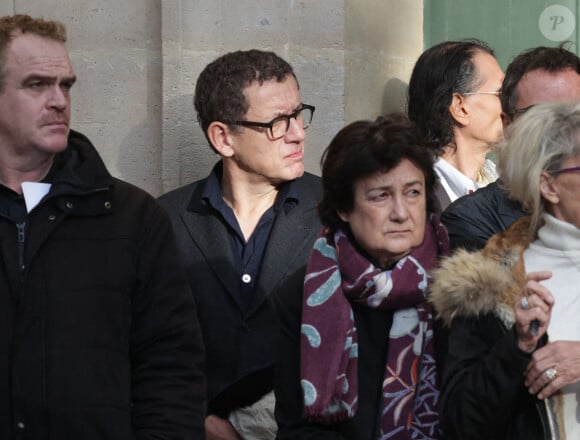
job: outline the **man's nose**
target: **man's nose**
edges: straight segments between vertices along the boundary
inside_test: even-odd
[[[305,140],[305,130],[303,126],[302,120],[299,120],[295,118],[289,118],[289,126],[285,136],[286,143],[297,143],[301,142]]]
[[[69,100],[69,96],[68,91],[63,90],[60,85],[56,85],[51,87],[49,93],[47,104],[50,108],[54,108],[56,109],[63,110],[67,107]]]

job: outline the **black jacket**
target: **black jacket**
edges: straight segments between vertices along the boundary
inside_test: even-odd
[[[25,227],[19,229],[8,217],[0,216],[0,392],[0,439],[11,439],[197,439],[203,437],[203,409],[204,385],[202,372],[203,352],[192,298],[177,260],[175,243],[168,217],[152,198],[143,191],[110,176],[95,149],[83,135],[71,131],[68,148],[54,160],[51,191],[27,217]]]
[[[512,233],[513,228],[508,231],[512,238],[507,238],[501,243],[509,243],[513,248],[499,248],[484,256],[481,251],[469,252],[461,249],[450,258],[443,261],[439,270],[435,271],[430,297],[439,316],[451,326],[442,384],[441,419],[446,440],[545,440],[559,438],[551,432],[551,425],[544,401],[540,401],[530,394],[524,384],[525,371],[531,359],[531,354],[523,352],[518,348],[514,325],[513,304],[522,289],[512,276],[512,267],[517,265],[510,257],[519,253],[519,246],[527,247],[527,243],[519,241]],[[522,230],[527,232],[527,226],[521,221],[515,225],[522,225]],[[541,343],[545,344],[548,339],[545,335]]]
[[[496,181],[470,194],[457,199],[444,210],[441,216],[441,221],[447,228],[452,248],[481,249],[493,234],[507,229],[511,224],[525,214],[519,203],[509,198]]]
[[[293,275],[305,268],[310,250],[321,228],[317,213],[317,204],[321,194],[320,178],[307,173],[295,181],[299,197],[299,203],[287,213],[285,209],[278,210],[264,253],[255,291],[249,305],[244,305],[240,291],[240,279],[234,268],[234,259],[226,227],[210,208],[202,203],[201,196],[206,180],[198,181],[164,195],[159,200],[169,213],[176,233],[179,250],[196,302],[206,348],[209,411],[222,417],[232,410],[252,403],[273,389],[273,372],[276,355],[279,321],[274,308],[274,298],[285,285],[296,282]],[[297,291],[301,289],[301,281],[291,287]]]

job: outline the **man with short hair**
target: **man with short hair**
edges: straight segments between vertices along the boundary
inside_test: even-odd
[[[220,159],[208,177],[166,194],[160,198],[173,220],[181,254],[196,301],[207,353],[208,398],[207,439],[222,438],[268,439],[274,437],[276,428],[273,412],[273,371],[277,353],[278,321],[273,300],[283,286],[301,295],[303,282],[294,275],[303,272],[312,246],[321,229],[316,207],[321,193],[319,178],[304,172],[303,162],[305,131],[311,121],[314,108],[302,102],[296,77],[291,66],[272,52],[250,50],[228,53],[210,63],[202,72],[197,81],[194,102],[200,124],[212,148],[220,155]]]
[[[493,148],[493,144],[502,138],[501,105],[499,99],[503,74],[494,56],[494,52],[483,42],[476,40],[443,42],[425,51],[418,59],[412,73],[408,90],[408,116],[416,125],[426,144],[438,158],[434,166],[439,179],[435,192],[441,210],[456,199],[496,180],[497,176],[495,165],[485,157]]]
[[[76,79],[65,44],[67,32],[62,24],[24,15],[0,17],[0,421],[0,439],[142,439],[163,438],[196,439],[203,435],[203,349],[192,296],[176,256],[176,247],[170,223],[162,208],[145,192],[112,177],[88,138],[69,129],[71,110],[70,90]]]
[[[504,125],[509,132],[509,125],[530,108],[538,103],[580,99],[580,60],[577,55],[561,47],[538,47],[526,50],[517,56],[508,66],[503,84],[501,97]],[[480,249],[493,234],[505,230],[516,220],[525,214],[519,203],[510,199],[501,187],[502,182],[498,181],[475,193],[461,198],[449,206],[443,213],[441,219],[448,229],[451,242],[453,248],[461,247],[471,249]]]

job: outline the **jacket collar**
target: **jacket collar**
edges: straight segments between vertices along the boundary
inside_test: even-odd
[[[87,137],[78,132],[71,130],[67,147],[65,151],[57,155],[50,173],[52,174],[52,182],[55,192],[73,193],[77,194],[81,193],[92,192],[109,188],[113,183],[113,179],[95,148]]]

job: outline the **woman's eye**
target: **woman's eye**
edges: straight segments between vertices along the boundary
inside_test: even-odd
[[[381,200],[386,198],[387,196],[388,198],[388,193],[386,192],[378,192],[380,193],[375,193],[371,195],[371,200]]]

